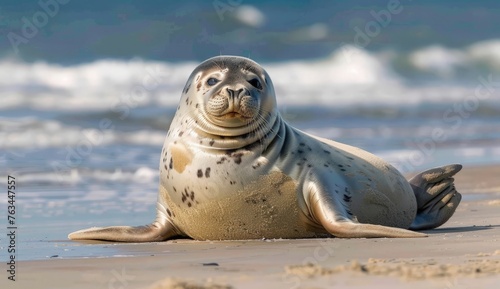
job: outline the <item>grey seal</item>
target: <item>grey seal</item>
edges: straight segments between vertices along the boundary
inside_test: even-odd
[[[165,140],[160,161],[160,180],[157,207],[157,218],[152,224],[137,227],[121,226],[81,230],[70,234],[69,238],[74,240],[91,239],[130,242],[162,241],[184,235],[199,240],[215,240],[273,238],[296,238],[334,236],[347,238],[370,237],[422,237],[427,235],[415,231],[439,227],[453,215],[462,197],[455,189],[453,176],[461,169],[461,165],[455,164],[432,169],[421,173],[408,181],[391,165],[377,156],[355,147],[310,135],[294,128],[285,122],[278,112],[274,88],[270,77],[260,65],[247,58],[232,56],[219,56],[204,61],[191,74],[182,92],[181,100]]]

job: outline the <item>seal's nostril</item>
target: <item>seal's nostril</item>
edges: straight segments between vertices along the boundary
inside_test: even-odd
[[[230,97],[230,98],[234,98],[235,94],[235,91],[229,88],[226,88],[227,91]]]

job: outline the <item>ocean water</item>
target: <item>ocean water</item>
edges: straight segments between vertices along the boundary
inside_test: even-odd
[[[113,248],[77,246],[65,240],[69,232],[85,227],[122,224],[139,225],[150,222],[154,218],[160,154],[163,141],[188,76],[201,59],[176,60],[174,55],[158,61],[152,57],[92,57],[88,60],[54,62],[52,56],[45,59],[27,60],[7,55],[0,59],[0,178],[5,186],[8,174],[16,178],[16,217],[18,221],[20,247],[18,260],[113,255]],[[302,57],[299,52],[273,62],[270,56],[254,57],[269,73],[274,83],[280,111],[289,124],[316,135],[357,146],[383,157],[406,174],[449,163],[460,163],[470,166],[500,163],[500,38],[489,38],[454,47],[433,40],[414,48],[398,49],[391,45],[377,45],[377,49],[339,42],[329,53],[319,53],[317,57]],[[245,6],[235,11],[234,18],[249,27],[259,27],[268,17],[253,6]],[[309,37],[314,41],[325,38],[328,33],[327,25],[305,23],[303,29],[294,28],[295,37]],[[0,203],[3,213],[9,199],[2,196]],[[221,51],[213,50],[212,56],[219,55]]]

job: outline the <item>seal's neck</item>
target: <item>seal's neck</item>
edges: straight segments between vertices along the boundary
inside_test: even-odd
[[[178,131],[170,131],[169,133],[174,135],[174,138],[190,145],[200,147],[204,149],[221,150],[234,150],[246,148],[257,150],[265,150],[274,139],[278,133],[283,121],[277,110],[263,114],[248,123],[247,125],[234,128],[228,128],[216,126],[200,117],[191,117],[186,115],[180,119],[174,118],[173,124],[178,123],[172,126],[181,129]]]

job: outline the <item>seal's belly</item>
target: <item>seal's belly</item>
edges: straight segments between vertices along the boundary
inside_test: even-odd
[[[188,206],[183,202],[174,201],[168,193],[162,188],[161,196],[168,205],[173,223],[183,232],[191,238],[202,240],[247,239],[272,238],[298,238],[313,237],[319,235],[308,230],[298,202],[296,182],[288,176],[280,172],[274,171],[242,186],[234,185],[234,191],[227,192],[233,188],[229,187],[218,188],[224,192],[211,196],[207,196]],[[206,191],[207,195],[210,195],[210,191]],[[207,185],[206,189],[210,190]]]

